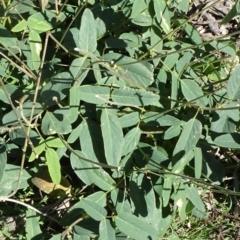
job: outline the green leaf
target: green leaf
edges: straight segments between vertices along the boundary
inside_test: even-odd
[[[43,133],[43,134],[48,135],[57,134],[55,133],[63,134],[67,134],[71,132],[72,128],[70,122],[67,117],[63,114],[61,114],[53,112],[54,113],[46,111],[46,113],[43,118],[42,120],[41,129]]]
[[[1,24],[0,25],[0,44],[4,46],[5,48],[5,46],[10,48],[18,46],[17,45],[17,39],[13,37],[9,31]]]
[[[156,240],[158,239],[156,230],[143,219],[139,219],[139,218],[129,213],[123,212],[125,213],[123,213],[119,215],[115,218],[115,222],[117,226],[120,230],[121,231],[132,238],[140,240],[145,240],[147,239]]]
[[[41,33],[41,32],[45,32],[51,30],[52,28],[51,24],[44,20],[40,19],[39,19],[38,15],[33,15],[29,17],[27,22],[29,29],[37,31]]]
[[[79,137],[82,151],[87,157],[88,158],[94,161],[98,161],[105,162],[103,142],[101,130],[99,124],[94,121],[90,120],[84,120],[81,124],[82,126],[80,134],[79,132]]]
[[[1,181],[3,178],[7,162],[7,155],[5,146],[1,145],[0,146],[0,184],[1,182]]]
[[[31,0],[24,0],[24,2],[18,1],[10,1],[12,2],[8,5],[8,9],[6,9],[8,13],[12,14],[16,14],[18,15],[24,13],[29,12],[31,11],[34,6],[35,8],[34,2]]]
[[[195,147],[197,143],[201,136],[202,132],[202,125],[200,121],[194,118],[190,120],[184,125],[184,128],[177,142],[173,152],[173,155],[175,155],[183,151],[182,153],[183,155],[187,153]]]
[[[232,149],[236,148],[236,149],[240,148],[240,134],[238,133],[226,133],[228,134],[223,134],[215,138],[214,143],[218,146],[228,148],[234,148]]]
[[[202,160],[203,162],[202,149],[199,147],[195,147],[194,152],[195,156],[194,157],[194,164],[195,178],[200,178],[202,173]]]
[[[7,113],[2,119],[3,124],[6,125],[11,125],[18,124],[18,119],[20,119],[24,122],[26,121],[24,120],[23,120],[22,116],[23,114],[25,118],[27,121],[30,116],[33,103],[31,102],[26,102],[23,104],[23,108],[22,112],[19,108],[15,110],[18,116],[18,118],[17,118],[15,113],[13,110]],[[43,109],[40,103],[36,102],[38,103],[35,103],[34,113],[34,117],[43,111]]]
[[[26,128],[25,131],[21,128],[18,128],[14,130],[9,132],[9,136],[12,141],[18,145],[23,146],[26,139],[26,133],[25,135]],[[37,132],[31,129],[28,135],[31,140],[32,140],[33,144],[37,143],[38,142],[40,138],[38,134],[36,133]]]
[[[123,212],[127,212],[127,213],[131,212],[131,207],[129,202],[126,198],[125,200],[125,194],[122,189],[116,188],[115,189],[111,191],[111,199],[116,210],[118,214],[122,213]]]
[[[163,207],[166,207],[169,203],[170,196],[172,191],[172,185],[174,180],[175,182],[175,180],[174,176],[167,176],[164,180],[162,195],[163,205]]]
[[[200,44],[202,43],[202,39],[199,33],[191,24],[188,23],[187,24],[185,19],[180,19],[177,21],[181,24],[185,24],[183,26],[185,31],[194,44]],[[203,46],[202,48],[204,48]]]
[[[144,106],[153,104],[158,102],[160,98],[159,95],[153,93],[138,89],[125,88],[121,89],[114,89],[111,95],[112,99],[117,103],[120,103],[128,105],[128,104],[138,106]]]
[[[130,183],[129,181],[130,196],[131,200],[132,210],[136,216],[145,220],[148,224],[153,224],[152,220],[153,220],[154,211],[156,210],[155,195],[153,187],[152,189],[152,184],[150,180],[143,174],[133,174]]]
[[[160,126],[179,126],[181,125],[181,121],[175,117],[174,117],[170,115],[160,115],[159,112],[149,112],[151,111],[147,112],[143,115],[142,120],[145,124],[149,125]]]
[[[90,9],[88,8],[87,7],[84,11],[82,16],[80,30],[78,34],[78,40],[77,47],[81,49],[83,49],[89,52],[95,52],[95,51],[97,47],[97,32],[95,20],[93,15]]]
[[[14,32],[18,32],[23,31],[27,29],[27,21],[23,19],[24,20],[21,20],[18,24],[13,27],[11,31]]]
[[[98,204],[99,206],[104,207],[106,206],[106,200],[107,200],[106,198],[107,196],[105,192],[101,191],[97,191],[85,198],[86,199],[90,200]]]
[[[171,108],[173,108],[176,104],[178,97],[179,91],[179,81],[176,75],[177,74],[173,74],[172,76],[171,93],[171,98],[173,101],[171,101]],[[174,101],[175,99],[176,101]]]
[[[80,101],[80,96],[78,92],[79,89],[76,87],[72,87],[70,90],[70,99],[69,108],[70,118],[70,122],[73,123],[77,120],[79,114],[78,109],[79,111]]]
[[[215,111],[213,112],[210,130],[216,133],[234,133],[236,130],[236,124],[239,120],[239,109],[237,108],[239,104],[236,102],[228,102],[230,103],[223,104],[222,103],[221,108],[227,108],[236,107],[236,109],[228,110],[222,111],[224,110]]]
[[[62,72],[51,78],[51,79],[43,88],[41,92],[41,96],[42,102],[43,105],[48,107],[51,106],[56,105],[56,100],[59,102],[63,99],[69,94],[69,90],[71,86],[72,80],[72,79],[71,75],[67,72]]]
[[[232,20],[240,11],[239,10],[239,1],[237,1],[233,7],[231,9],[226,16],[225,15],[222,21],[221,24],[226,24]]]
[[[37,216],[36,212],[30,209],[28,209],[26,213],[26,223],[25,227],[26,235],[27,239],[31,239],[38,238],[42,235],[42,231],[41,231],[39,223],[41,217]]]
[[[166,71],[170,71],[173,67],[174,66],[178,63],[179,54],[177,53],[173,53],[175,54],[171,54],[167,55],[163,63],[164,68]]]
[[[236,100],[240,98],[240,65],[238,65],[234,70],[231,75],[228,81],[227,90],[228,97],[233,100]]]
[[[165,1],[166,0],[156,0],[158,1],[154,1],[154,8],[157,20],[160,24],[160,25],[166,34],[170,33],[171,29],[170,17],[170,13],[168,9],[168,7]]]
[[[176,2],[176,6],[179,10],[185,12],[183,13],[187,13],[189,10],[189,6],[190,2],[189,1],[185,1],[183,0],[179,2]]]
[[[47,148],[46,151],[46,156],[47,164],[49,172],[50,175],[53,182],[53,183],[58,184],[60,184],[61,180],[61,169],[60,160],[55,150],[51,148]]]
[[[34,152],[32,152],[28,161],[31,162],[35,160],[35,159],[39,157],[40,154],[44,151],[46,146],[44,141],[42,140],[41,140],[38,145],[34,147],[34,149],[37,154],[37,157]]]
[[[119,162],[121,158],[121,154],[123,145],[123,135],[121,125],[119,120],[115,112],[107,108],[106,108],[102,110],[101,119],[101,126],[104,145],[105,154],[107,162],[109,165],[118,166]]]
[[[45,141],[45,143],[48,147],[57,148],[61,148],[65,147],[65,146],[61,139],[57,137],[53,136],[48,137]]]
[[[146,0],[137,0],[139,1],[134,1],[132,7],[132,9],[130,10],[132,10],[130,18],[134,18],[138,17],[141,13],[142,12],[148,7],[145,1]]]
[[[111,191],[115,188],[116,184],[114,180],[112,179],[108,173],[101,168],[98,169],[95,167],[94,166],[93,173],[91,176],[93,183],[101,189],[107,191]]]
[[[110,93],[110,89],[109,87],[95,86],[85,85],[77,88],[80,99],[86,102],[94,104],[102,104],[109,100]]]
[[[112,69],[111,74],[116,76],[122,79],[129,85],[135,87],[142,88],[148,87],[153,81],[152,65],[150,64],[144,64],[140,62],[136,62],[136,60],[134,59],[121,54],[115,53],[109,53],[105,55],[104,54],[103,59],[110,62],[114,60],[114,63]]]
[[[80,158],[79,158],[73,153],[71,153],[70,160],[71,160],[71,164],[73,169],[77,175],[85,184],[89,185],[93,183],[101,189],[105,190],[106,191],[110,191],[115,188],[114,187],[116,183],[115,182],[109,175],[109,174],[102,169],[95,166],[95,165],[85,161]],[[79,155],[85,158],[88,157],[85,155],[81,152],[77,150],[75,152]]]
[[[154,214],[153,218],[153,222],[152,226],[156,229],[159,235],[159,238],[157,239],[161,239],[161,235],[162,236],[165,234],[172,223],[172,215],[169,210],[164,211],[164,214],[162,210],[162,205],[160,202],[160,206],[156,208],[155,214]]]
[[[152,56],[154,56],[158,53],[160,53],[163,47],[163,41],[161,41],[162,37],[162,34],[159,28],[158,27],[158,23],[155,24],[157,25],[153,25],[151,29],[151,34],[150,38],[151,44],[151,50]],[[153,59],[154,65],[157,66],[160,61],[160,58],[155,58],[157,59]]]
[[[99,240],[113,240],[117,239],[115,237],[115,230],[112,226],[109,220],[108,219],[104,219],[100,222],[99,229]]]
[[[95,1],[96,0],[88,0],[88,3],[92,5],[94,5]]]
[[[81,238],[81,240],[86,240],[86,235],[87,236],[91,238],[87,239],[88,240],[96,238],[95,239],[99,236],[99,221],[95,221],[95,220],[91,218],[86,218],[88,219],[84,219],[76,225],[74,226],[74,230]]]
[[[202,156],[203,154],[202,163],[202,173],[215,184],[219,185],[223,182],[226,175],[225,170],[225,166],[213,155],[205,151],[205,153],[203,150]]]
[[[178,161],[177,162],[174,166],[172,170],[172,172],[177,174],[181,173],[184,169],[185,167],[194,156],[194,154],[193,150],[191,150],[188,152]]]
[[[132,19],[132,23],[133,23],[140,26],[151,26],[152,24],[152,18],[148,11],[148,9],[146,9],[146,10],[140,13],[141,14],[136,17],[137,18]]]
[[[29,32],[29,43],[31,51],[32,60],[33,68],[34,70],[38,70],[40,66],[41,62],[40,54],[42,49],[42,45],[40,36],[36,31],[32,30],[31,30]]]
[[[180,135],[181,130],[180,125],[174,125],[172,126],[165,131],[163,137],[165,140],[174,138],[175,137]]]
[[[19,175],[20,167],[15,165],[10,164],[6,164],[4,174],[1,182],[0,183],[0,196],[5,196],[12,192],[15,188],[16,188]],[[23,168],[22,173],[20,180],[20,184],[18,188],[18,189],[22,189],[28,187],[29,185],[28,181],[31,177],[31,175],[24,169]]]
[[[122,156],[126,155],[131,152],[135,149],[140,139],[141,134],[141,130],[137,127],[136,127],[132,129],[125,135],[124,140],[124,142],[122,152]]]
[[[185,52],[181,58],[180,58],[176,64],[176,70],[180,75],[181,73],[185,66],[186,68],[187,64],[189,64],[193,56],[193,53],[191,52],[186,52],[186,54]]]
[[[123,116],[119,118],[120,123],[122,128],[130,127],[131,126],[135,125],[140,122],[139,113],[137,112],[132,112],[128,114],[126,114]]]
[[[234,57],[236,56],[236,49],[235,44],[231,41],[220,41],[222,42],[217,41],[213,41],[209,43],[211,44],[210,45],[216,49],[216,50]]]
[[[70,158],[72,168],[77,176],[79,177],[79,179],[87,185],[91,185],[93,182],[91,175],[92,177],[92,169],[94,168],[93,164],[90,163],[80,159],[73,153],[71,153]],[[84,158],[87,158],[87,156],[83,153],[78,150],[75,150],[75,152],[79,155]]]
[[[77,127],[72,130],[69,136],[67,141],[69,144],[73,143],[79,138],[81,130],[82,130],[82,126],[84,125],[79,124]]]
[[[101,206],[94,202],[88,199],[84,199],[86,198],[82,199],[81,199],[80,203],[80,207],[84,209],[87,214],[92,218],[97,221],[101,221],[102,220],[106,217],[107,213],[106,209],[102,208]]]
[[[205,208],[203,203],[199,195],[197,188],[196,188],[192,186],[190,187],[186,185],[185,188],[185,192],[187,197],[193,204],[197,209],[203,213],[205,212]]]
[[[88,73],[90,68],[90,64],[89,60],[85,57],[82,57],[74,59],[72,63],[71,62],[70,71],[71,73],[74,78],[74,86],[77,86],[81,85],[82,81],[84,80]]]
[[[198,84],[194,81],[192,80],[185,79],[181,80],[181,86],[184,97],[189,101],[191,101],[195,99],[197,99],[197,100],[196,101],[197,105],[204,106],[206,106],[208,103],[207,99],[204,95],[201,89]],[[198,99],[196,98],[200,98]]]

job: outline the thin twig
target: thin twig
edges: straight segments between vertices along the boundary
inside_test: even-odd
[[[31,78],[34,78],[32,79],[36,80],[36,76],[32,73],[29,73],[28,71],[17,64],[9,58],[2,52],[0,50],[0,55],[1,55],[10,62],[10,63],[21,71],[23,72]]]
[[[64,240],[67,234],[71,231],[72,227],[76,225],[78,223],[84,219],[82,218],[80,218],[76,220],[68,226],[66,230],[62,233],[61,240]]]
[[[98,62],[99,64],[100,65],[107,69],[113,76],[116,76],[124,80],[129,83],[135,87],[139,88],[140,89],[144,89],[143,87],[134,82],[129,78],[125,75],[121,74],[118,73],[119,70],[117,69],[120,68],[120,65],[117,65],[116,65],[113,60],[113,63],[109,64],[108,61],[103,61],[105,60],[100,59],[94,55],[94,54],[87,51],[83,49],[75,48],[74,50],[78,52],[82,55],[85,55]],[[121,65],[122,67],[124,64]],[[111,66],[112,65],[114,66]]]
[[[76,153],[70,146],[63,138],[59,133],[58,136],[66,147],[66,148],[80,159],[87,162],[91,163],[100,167],[105,168],[115,169],[119,171],[121,170],[121,167],[113,166],[110,165],[97,162],[94,161],[83,157]]]
[[[15,106],[14,106],[10,96],[6,89],[1,77],[0,78],[0,83],[7,97],[10,104],[17,119],[24,133],[26,139],[25,142],[29,143],[29,144],[31,147],[33,152],[37,155],[32,143],[31,138],[30,140],[29,135],[24,126],[23,123],[19,117],[16,110]],[[22,176],[22,171],[24,164],[25,156],[26,152],[26,148],[23,148],[23,152],[20,169],[17,183],[16,187],[12,193],[7,196],[8,197],[12,197],[18,190],[20,184],[21,174]]]
[[[144,109],[132,104],[121,103],[117,102],[110,101],[106,99],[101,97],[102,96],[96,95],[95,96],[96,98],[105,102],[106,103],[111,105],[124,106],[136,108],[142,111],[146,111]]]
[[[42,212],[34,207],[30,205],[25,203],[18,200],[12,199],[8,197],[0,197],[0,201],[12,202],[23,206],[27,208],[28,209],[30,209],[41,215],[50,219],[55,222],[59,225],[62,226],[60,222],[54,218],[45,213]]]

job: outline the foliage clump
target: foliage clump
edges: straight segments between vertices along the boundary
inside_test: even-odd
[[[238,64],[238,51],[235,45],[233,32],[226,41],[226,35],[204,40],[191,21],[202,14],[206,8],[189,17],[190,1],[140,0],[70,1],[59,2],[54,0],[45,1],[15,0],[5,2],[1,1],[0,43],[1,47],[0,82],[1,120],[0,125],[0,211],[4,218],[1,232],[6,237],[17,235],[24,239],[124,239],[178,239],[185,236],[186,232],[195,239],[208,234],[214,236],[214,227],[204,233],[196,226],[195,219],[200,219],[204,227],[213,210],[223,206],[227,215],[232,209],[226,205],[231,202],[236,209],[237,196],[239,196],[237,179],[239,162],[237,150],[240,146],[239,127],[240,68]],[[26,217],[24,229],[11,228],[7,220],[17,221],[16,216]],[[238,12],[238,2],[224,19],[225,23]],[[213,192],[218,192],[227,198],[219,197],[217,202],[214,198]],[[220,227],[215,217],[212,226]]]

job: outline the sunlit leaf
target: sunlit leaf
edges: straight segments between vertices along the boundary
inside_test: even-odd
[[[198,84],[194,81],[192,80],[184,79],[182,80],[181,81],[181,85],[182,91],[185,97],[188,101],[191,101],[195,99],[196,103],[201,106],[206,106],[207,102],[208,104],[207,100]]]
[[[189,198],[189,199],[198,210],[204,213],[205,211],[205,207],[202,200],[199,195],[197,188],[192,186],[191,187],[185,186],[185,190],[187,198]]]
[[[123,156],[127,154],[135,149],[140,139],[141,133],[140,129],[137,127],[136,127],[132,129],[125,135],[127,136],[124,136],[124,142],[123,146],[122,153]]]
[[[108,219],[104,219],[100,222],[99,231],[99,240],[113,240],[117,239],[115,237],[115,231],[110,222]]]
[[[180,153],[182,156],[183,153],[183,155],[187,153],[195,147],[197,143],[201,136],[202,132],[202,125],[200,121],[194,118],[190,120],[184,125],[184,128],[175,146],[173,153],[173,155]]]
[[[62,72],[51,78],[51,79],[43,88],[41,92],[41,96],[42,102],[44,105],[45,106],[52,106],[57,104],[57,100],[59,103],[65,96],[69,94],[69,89],[71,85],[72,81],[72,79],[71,75],[67,72]]]
[[[47,148],[46,151],[46,157],[49,173],[54,184],[59,184],[61,181],[61,169],[60,160],[55,150],[51,148]]]
[[[82,16],[80,30],[78,34],[78,40],[77,47],[81,49],[87,50],[89,52],[95,52],[95,51],[97,47],[97,33],[95,20],[93,15],[90,9],[88,8],[86,8]]]
[[[85,120],[87,121],[82,121],[81,126],[81,131],[79,134],[80,143],[82,152],[90,159],[94,161],[99,161],[104,162],[105,160],[104,153],[103,140],[100,126],[97,122],[90,120]]]
[[[56,113],[47,111],[43,118],[41,127],[42,131],[45,135],[50,135],[58,133],[61,134],[67,134],[71,132],[72,128],[70,122],[67,117],[63,114]]]
[[[103,220],[107,214],[107,213],[106,209],[102,208],[101,206],[94,202],[88,199],[82,199],[79,206],[85,210],[88,215],[94,219],[94,220],[99,221]]]
[[[36,15],[35,17],[34,15],[29,17],[27,22],[29,29],[37,31],[44,32],[48,31],[52,28],[51,24],[46,21],[42,20],[40,20]]]
[[[230,77],[228,81],[227,89],[227,93],[229,98],[235,100],[240,98],[240,65],[238,65],[233,72],[232,72]]]
[[[74,59],[70,67],[70,71],[72,75],[74,78],[74,86],[78,86],[81,85],[82,81],[84,80],[87,75],[89,71],[90,64],[89,60],[85,57],[82,57]]]
[[[142,219],[140,219],[133,215],[129,213],[124,212],[116,217],[115,220],[117,226],[122,232],[135,239],[142,240],[150,239],[155,240],[157,240],[157,233],[155,229],[145,221]]]
[[[103,58],[111,63],[112,60],[113,62],[112,71],[110,72],[111,74],[123,79],[127,84],[131,86],[140,88],[143,87],[143,88],[149,86],[153,82],[153,78],[152,67],[149,63],[144,64],[140,62],[136,62],[136,60],[127,56],[121,55],[123,54],[113,53],[109,53],[105,55],[104,54]]]
[[[166,34],[168,34],[171,30],[170,21],[170,17],[171,13],[169,11],[166,3],[165,0],[157,0],[159,1],[154,1],[154,8],[156,16],[157,19],[160,24],[160,25]]]
[[[27,21],[23,19],[24,20],[22,20],[16,25],[12,28],[12,32],[19,32],[25,30],[26,30],[27,26]]]
[[[141,90],[137,90],[129,88],[125,88],[121,89],[116,89],[112,92],[111,96],[113,100],[117,103],[119,102],[120,103],[128,105],[128,104],[137,106],[141,106],[150,105],[158,102],[160,98],[159,95],[149,92]]]
[[[214,143],[218,146],[224,147],[227,148],[240,148],[240,134],[238,133],[225,133],[227,134],[223,134],[219,136],[214,139]]]
[[[134,112],[127,114],[119,118],[120,123],[123,129],[124,128],[129,127],[135,125],[140,121],[139,117],[139,113],[137,112]]]
[[[101,126],[104,145],[106,159],[109,165],[118,166],[119,162],[121,158],[121,154],[123,145],[123,137],[122,128],[119,120],[114,111],[109,110],[111,109],[106,108],[102,111],[101,118]]]
[[[44,141],[42,139],[35,148],[34,147],[35,152],[32,152],[28,161],[31,162],[38,158],[43,151],[44,151],[46,146]],[[37,156],[35,154],[36,152]]]
[[[33,62],[32,63],[34,67],[34,70],[38,70],[40,66],[41,62],[40,55],[40,53],[42,49],[42,45],[40,36],[36,31],[32,30],[30,30],[29,35],[29,42],[31,51],[32,59]]]
[[[109,100],[110,90],[111,89],[107,87],[97,86],[84,85],[77,88],[77,89],[79,96],[80,99],[86,102],[96,104],[107,103],[105,102]]]
[[[26,221],[25,225],[26,237],[29,239],[33,239],[42,235],[42,233],[39,222],[40,221],[40,217],[38,216],[34,210],[28,209],[26,213]]]
[[[16,165],[8,164],[6,164],[4,174],[1,182],[0,183],[0,196],[5,196],[12,192],[17,187],[17,183],[19,176],[20,167]],[[29,185],[28,181],[31,177],[31,175],[24,169],[23,168],[20,180],[20,184],[18,187],[18,189],[22,189],[28,187]]]
[[[191,150],[185,154],[174,166],[172,170],[172,172],[178,174],[182,172],[183,171],[185,167],[194,156],[194,152]]]

